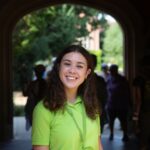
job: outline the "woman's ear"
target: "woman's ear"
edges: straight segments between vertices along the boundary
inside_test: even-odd
[[[91,69],[88,69],[86,74],[85,78],[86,80],[88,76],[91,72]]]

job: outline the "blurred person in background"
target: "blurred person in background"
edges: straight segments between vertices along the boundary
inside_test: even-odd
[[[105,63],[104,62],[101,66],[101,70],[100,77],[101,75],[104,79],[106,83],[109,76],[109,68],[107,64]]]
[[[103,77],[102,77],[96,73],[94,72],[95,77],[96,81],[96,87],[97,97],[99,102],[99,106],[101,111],[100,119],[101,127],[101,133],[103,132],[103,128],[104,126],[108,121],[107,122],[107,117],[105,109],[105,106],[107,98],[107,94],[106,83]],[[96,68],[97,63],[97,59],[96,55],[92,54],[91,55],[93,59],[94,68]]]
[[[25,96],[27,96],[27,101],[25,105],[25,110],[26,126],[26,130],[29,130],[32,125],[32,116],[33,110],[36,104],[45,97],[46,89],[47,89],[47,85],[46,81],[43,77],[45,70],[45,66],[41,64],[34,66],[35,79],[31,81],[28,83],[27,84],[24,89],[23,94]]]
[[[110,135],[109,139],[112,140],[113,140],[114,136],[114,122],[116,118],[118,118],[121,124],[121,126],[123,133],[122,141],[126,142],[129,140],[128,133],[128,115],[129,109],[131,102],[131,98],[129,86],[127,79],[123,76],[118,73],[118,67],[116,64],[112,64],[110,67],[109,72],[110,70],[110,74],[107,81],[107,85],[108,97],[106,104],[106,109],[108,117],[109,124],[110,130]]]

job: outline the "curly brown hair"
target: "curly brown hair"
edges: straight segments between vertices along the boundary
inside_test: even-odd
[[[56,59],[54,63],[53,67],[50,73],[49,72],[48,83],[48,88],[46,96],[44,100],[44,104],[48,109],[52,111],[56,111],[64,108],[66,101],[66,95],[64,89],[64,87],[59,77],[59,68],[62,58],[68,53],[73,52],[77,52],[83,55],[87,61],[88,67],[89,68],[91,69],[91,73],[90,73],[85,81],[79,86],[77,95],[78,94],[81,97],[84,103],[86,112],[89,118],[94,119],[96,118],[96,114],[100,113],[99,112],[98,103],[96,95],[94,74],[94,70],[92,58],[89,52],[81,46],[77,45],[71,45],[64,49]]]

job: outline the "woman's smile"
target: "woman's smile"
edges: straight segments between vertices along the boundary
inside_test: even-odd
[[[73,81],[77,79],[77,77],[68,75],[66,76],[67,80],[73,80]]]
[[[84,81],[89,73],[89,70],[87,66],[87,61],[82,54],[81,54],[77,52],[71,52],[64,55],[64,57],[62,59],[61,64],[60,62],[59,75],[61,80],[63,84],[66,89],[73,89],[77,90],[77,89]]]

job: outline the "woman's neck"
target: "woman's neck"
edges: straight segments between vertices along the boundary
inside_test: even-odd
[[[77,93],[77,91],[71,90],[67,91],[69,90],[66,90],[66,94],[67,100],[68,102],[73,103],[76,101]]]

